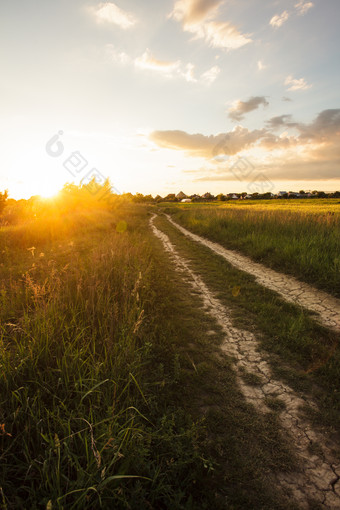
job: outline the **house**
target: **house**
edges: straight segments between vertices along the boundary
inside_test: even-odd
[[[176,196],[177,199],[180,200],[186,199],[187,197],[181,190]]]
[[[287,195],[289,194],[285,191],[279,191],[277,195],[278,198],[282,197],[286,195]]]
[[[191,201],[191,199],[189,198],[185,198],[181,200],[181,203],[190,203]]]
[[[240,198],[235,194],[230,194],[228,195],[230,199],[234,200],[238,200]]]

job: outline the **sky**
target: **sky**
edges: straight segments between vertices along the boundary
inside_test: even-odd
[[[12,198],[26,198],[38,194],[45,196],[53,194],[67,182],[85,182],[95,176],[99,183],[108,177],[116,191],[160,195],[182,191],[186,194],[315,190],[340,191],[340,99],[339,33],[340,0],[118,0],[111,2],[88,0],[0,0],[0,49],[1,69],[0,92],[0,148],[1,152],[0,191],[7,189]]]

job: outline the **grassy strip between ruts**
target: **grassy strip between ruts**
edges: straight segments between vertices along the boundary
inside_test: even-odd
[[[186,285],[174,270],[158,241],[149,232],[145,208],[132,208],[113,214],[107,212],[79,214],[56,222],[34,223],[0,233],[3,255],[1,299],[0,390],[0,505],[2,509],[23,508],[73,509],[116,508],[293,508],[275,493],[271,472],[292,468],[292,460],[281,436],[275,412],[263,418],[246,404],[235,383],[235,376],[227,360],[217,357],[219,335],[206,335],[214,326],[200,311],[199,298],[188,294]]]
[[[275,374],[287,381],[294,389],[304,391],[316,400],[320,409],[320,413],[313,413],[312,418],[316,423],[328,426],[340,434],[340,359],[339,336],[318,325],[312,318],[311,314],[300,308],[285,302],[273,292],[257,284],[252,276],[238,270],[207,248],[186,238],[162,216],[157,219],[161,229],[175,241],[176,248],[188,259],[193,270],[197,271],[224,304],[231,308],[235,324],[253,331],[260,341],[261,347],[278,356],[271,356],[271,363]]]
[[[215,206],[200,204],[189,204],[181,206],[168,205],[168,211],[185,227],[199,235],[204,236],[223,245],[228,249],[239,250],[253,259],[277,270],[296,277],[340,297],[340,213],[332,211],[332,204],[328,205],[329,211],[325,210],[325,206],[320,201],[320,211],[316,202],[296,210],[289,209],[289,204],[286,210],[282,210],[281,201],[272,201],[263,205],[261,210],[261,202],[254,201],[253,205]]]

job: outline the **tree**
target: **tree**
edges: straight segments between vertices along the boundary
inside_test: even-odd
[[[166,201],[177,201],[176,196],[174,193],[171,193],[167,195],[164,199]]]
[[[1,215],[3,211],[7,204],[6,204],[8,196],[8,190],[3,191],[5,192],[0,192],[0,213]]]

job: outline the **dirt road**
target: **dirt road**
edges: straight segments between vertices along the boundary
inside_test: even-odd
[[[261,264],[255,262],[249,258],[234,251],[225,248],[219,244],[197,235],[186,229],[177,223],[168,215],[166,215],[168,221],[187,237],[209,248],[214,252],[224,258],[235,267],[254,276],[259,284],[276,292],[287,301],[301,306],[315,313],[318,319],[321,324],[340,333],[340,300],[330,295],[292,277],[275,271]]]
[[[224,335],[222,349],[225,354],[232,357],[238,378],[238,383],[246,399],[256,407],[258,412],[265,413],[270,412],[265,401],[273,395],[283,404],[280,416],[281,423],[286,431],[300,461],[301,468],[299,472],[279,474],[276,479],[277,486],[303,509],[310,509],[312,502],[316,502],[324,509],[340,509],[340,460],[334,457],[335,446],[319,432],[315,431],[299,410],[307,400],[306,396],[297,393],[285,383],[273,377],[268,361],[268,355],[258,350],[258,342],[252,333],[235,328],[232,323],[230,311],[212,294],[201,277],[190,268],[190,263],[179,254],[169,237],[154,225],[155,214],[149,222],[154,234],[162,243],[164,248],[170,255],[177,270],[180,271],[187,283],[189,289],[199,294],[202,300],[202,313],[210,314],[222,328]],[[274,290],[279,289],[281,295],[286,296],[288,301],[296,302],[318,312],[320,320],[331,327],[338,328],[339,324],[330,308],[333,300],[317,290],[317,298],[313,300],[314,290],[308,287],[310,295],[309,300],[302,297],[301,284],[293,279],[279,274],[251,261],[245,257],[238,259],[238,255],[199,237],[182,228],[169,218],[172,224],[188,237],[207,246],[224,257],[234,265],[255,275],[258,282]],[[257,376],[260,382],[258,386],[247,386],[241,376],[244,370]],[[311,453],[310,448],[312,442],[319,445],[319,453]],[[324,304],[321,309],[315,310],[316,302]],[[283,280],[284,291],[279,286]]]

